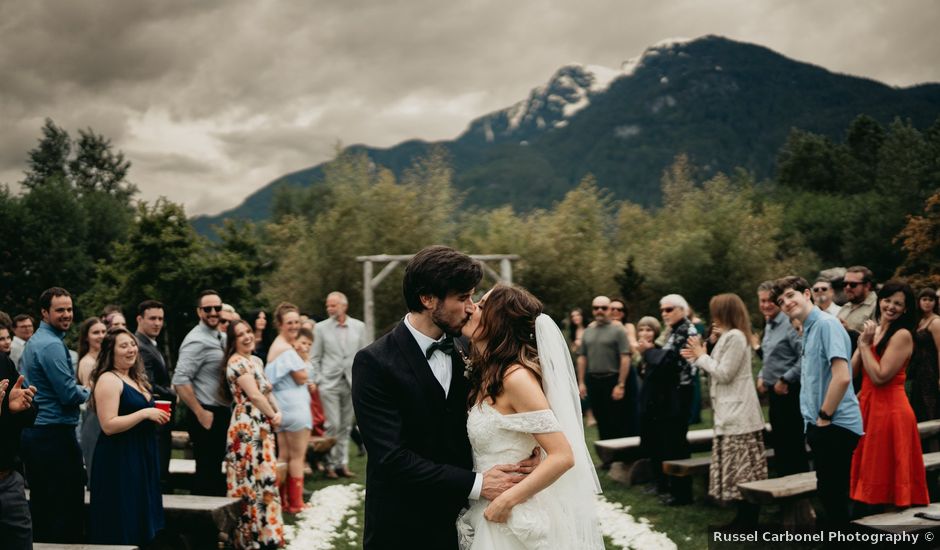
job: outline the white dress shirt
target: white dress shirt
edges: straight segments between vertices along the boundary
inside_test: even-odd
[[[452,378],[452,357],[437,348],[428,361],[433,375],[443,388],[446,398],[449,392],[449,388]],[[421,332],[412,325],[409,312],[404,319],[404,323],[421,349],[422,356],[426,356],[427,350],[433,343],[442,341],[446,338],[446,334],[437,340],[430,337]],[[482,491],[483,477],[481,473],[476,473],[476,478],[468,498],[475,500],[479,499]]]

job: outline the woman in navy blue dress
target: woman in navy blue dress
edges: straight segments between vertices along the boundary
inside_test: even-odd
[[[169,422],[169,412],[156,409],[134,335],[125,328],[112,328],[105,339],[92,378],[95,404],[102,431],[95,449],[90,490],[90,542],[98,544],[148,545],[165,525],[160,486],[160,466],[154,426]]]

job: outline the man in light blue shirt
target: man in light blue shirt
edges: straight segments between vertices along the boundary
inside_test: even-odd
[[[802,340],[788,318],[771,298],[774,281],[764,281],[757,289],[760,310],[766,321],[765,328],[758,353],[761,357],[763,366],[757,376],[757,389],[760,395],[769,395],[769,418],[772,429],[770,435],[775,454],[774,468],[778,475],[785,476],[810,470],[805,447],[804,424],[800,408]]]
[[[852,455],[863,431],[862,419],[857,398],[851,388],[851,374],[849,366],[851,355],[851,343],[845,329],[835,317],[824,313],[812,303],[809,283],[803,278],[790,276],[774,282],[773,299],[789,318],[801,320],[803,328],[803,343],[800,402],[801,413],[806,424],[806,439],[812,449],[817,476],[817,490],[825,510],[828,524],[837,526],[848,522],[849,486]]]
[[[227,432],[231,417],[231,402],[222,396],[220,391],[222,382],[221,371],[226,336],[219,331],[222,300],[215,290],[206,290],[201,293],[197,301],[197,315],[201,321],[185,337],[180,348],[176,367],[172,379],[173,386],[180,398],[191,411],[186,420],[196,464],[196,471],[193,494],[212,496],[226,496],[226,481],[221,469],[227,449]]]
[[[53,287],[43,292],[39,300],[42,319],[39,328],[26,344],[19,366],[28,383],[37,389],[33,405],[39,410],[34,425],[22,432],[22,455],[26,476],[30,489],[30,503],[35,541],[54,543],[83,543],[84,493],[84,468],[82,454],[74,431],[79,418],[79,406],[89,398],[89,390],[77,384],[72,360],[63,339],[73,320],[72,296],[65,289]]]

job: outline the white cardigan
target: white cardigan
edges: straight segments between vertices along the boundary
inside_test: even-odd
[[[733,435],[744,434],[763,430],[764,423],[752,374],[751,363],[751,350],[744,334],[739,329],[733,329],[721,335],[710,355],[702,355],[694,362],[695,366],[704,370],[710,374],[710,397],[713,409],[714,431],[716,435]]]

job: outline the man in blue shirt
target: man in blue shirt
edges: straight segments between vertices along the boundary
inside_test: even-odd
[[[800,409],[801,373],[802,340],[788,318],[771,298],[774,281],[764,281],[757,289],[759,308],[766,321],[765,328],[758,352],[762,360],[762,366],[757,378],[757,391],[762,395],[769,395],[769,418],[772,429],[770,435],[775,455],[775,469],[778,475],[784,476],[809,471],[808,457],[805,448],[804,425]]]
[[[82,454],[76,436],[75,428],[79,418],[79,406],[89,398],[89,390],[77,384],[71,357],[63,339],[73,320],[72,298],[68,291],[57,286],[43,292],[39,299],[42,321],[38,329],[26,344],[19,366],[29,385],[37,387],[34,403],[38,410],[34,425],[22,432],[22,455],[26,476],[30,489],[30,503],[35,541],[53,543],[78,543],[83,541],[84,495],[84,470]]]
[[[800,320],[803,327],[803,348],[801,366],[800,408],[806,427],[806,439],[812,450],[817,476],[818,493],[826,512],[826,520],[831,526],[848,523],[849,486],[852,455],[863,431],[862,419],[857,398],[851,387],[851,373],[849,367],[851,344],[846,330],[836,318],[823,312],[812,303],[809,284],[804,278],[790,276],[774,281],[773,299],[788,317]]]

